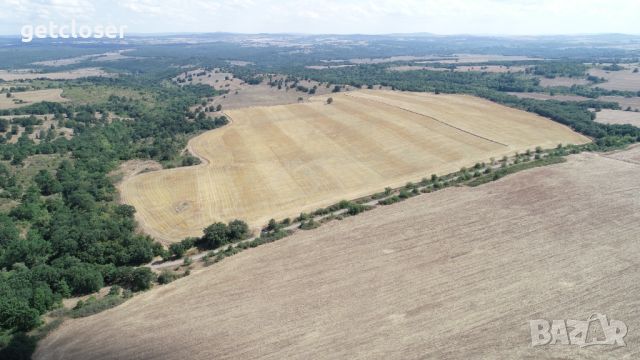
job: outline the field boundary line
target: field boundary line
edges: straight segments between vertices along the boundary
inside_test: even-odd
[[[482,139],[502,146],[509,147],[509,145],[482,136],[455,126],[431,116],[414,111],[397,105],[393,105],[385,102],[367,98],[357,98],[365,100],[378,103],[392,107],[411,113],[434,120],[444,125],[448,126],[457,130],[468,134]],[[351,95],[345,92],[345,96],[356,98]]]

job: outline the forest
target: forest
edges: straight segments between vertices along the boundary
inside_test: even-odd
[[[184,121],[190,106],[199,103],[203,97],[214,96],[217,92],[206,86],[168,86],[158,78],[135,79],[128,76],[117,79],[94,79],[93,84],[142,89],[154,95],[156,106],[150,107],[140,101],[112,96],[105,103],[81,105],[52,103],[39,103],[13,110],[3,110],[2,115],[51,114],[76,133],[71,139],[44,135],[37,144],[24,133],[15,144],[3,143],[0,147],[0,154],[5,163],[0,163],[0,196],[17,201],[18,205],[0,216],[0,284],[0,341],[7,342],[11,333],[31,330],[41,323],[40,315],[58,306],[63,298],[93,293],[105,286],[114,285],[133,291],[143,290],[149,287],[155,276],[147,267],[136,267],[150,262],[153,257],[163,255],[167,250],[148,236],[135,233],[134,207],[118,204],[116,190],[108,174],[123,161],[136,158],[167,162],[178,156],[188,136],[227,124],[225,117],[214,118],[199,116],[189,121]],[[41,170],[29,181],[22,181],[8,167],[19,167],[32,155],[54,155],[64,158],[54,171]],[[96,114],[109,112],[135,120],[110,122]]]

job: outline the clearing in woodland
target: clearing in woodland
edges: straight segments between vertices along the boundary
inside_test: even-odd
[[[226,111],[232,122],[229,126],[208,132],[191,140],[188,149],[204,160],[200,166],[172,169],[137,175],[120,184],[122,200],[137,209],[137,219],[144,230],[161,241],[170,242],[189,236],[201,236],[203,228],[216,221],[227,221],[235,218],[244,219],[254,228],[264,225],[271,218],[280,219],[293,216],[335,203],[343,199],[353,199],[379,191],[388,186],[400,186],[409,181],[417,181],[434,173],[439,175],[456,171],[465,166],[540,146],[544,148],[554,147],[560,143],[582,144],[590,140],[566,127],[545,118],[470,96],[382,91],[358,91],[333,95],[333,104],[326,104],[327,96],[319,96],[306,103],[265,107],[255,107]]]
[[[5,93],[0,94],[0,110],[7,109],[17,108],[29,105],[38,102],[46,101],[53,102],[64,102],[68,99],[61,97],[63,89],[48,89],[44,90],[37,90],[11,93],[11,97],[7,97]]]
[[[67,321],[40,343],[34,359],[321,359],[561,359],[573,358],[606,359],[640,358],[640,323],[640,274],[638,270],[640,219],[640,148],[612,155],[581,154],[570,156],[566,163],[528,170],[476,188],[458,187],[418,196],[399,204],[383,207],[243,252],[172,283],[143,293],[115,308],[90,317]],[[595,312],[626,323],[629,330],[624,340],[628,346],[591,346],[583,348],[573,345],[531,346],[529,319],[586,319]]]

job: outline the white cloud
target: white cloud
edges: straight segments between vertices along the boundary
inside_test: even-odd
[[[386,33],[405,32],[517,34],[623,32],[640,34],[640,1],[636,0],[351,0],[172,0],[118,0],[114,1],[64,0],[0,0],[0,31],[6,32],[9,27],[29,21],[73,18],[99,23],[107,18],[129,26],[132,32],[201,32],[222,31],[252,33],[259,32],[357,33]]]

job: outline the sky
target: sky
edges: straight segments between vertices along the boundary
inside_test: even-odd
[[[68,24],[73,18],[78,24],[127,26],[127,33],[233,32],[240,33],[378,34],[425,32],[439,34],[510,35],[586,34],[613,33],[640,34],[640,0],[293,0],[109,0],[0,0],[0,35],[18,35],[24,25],[46,25],[51,21],[58,25]]]

